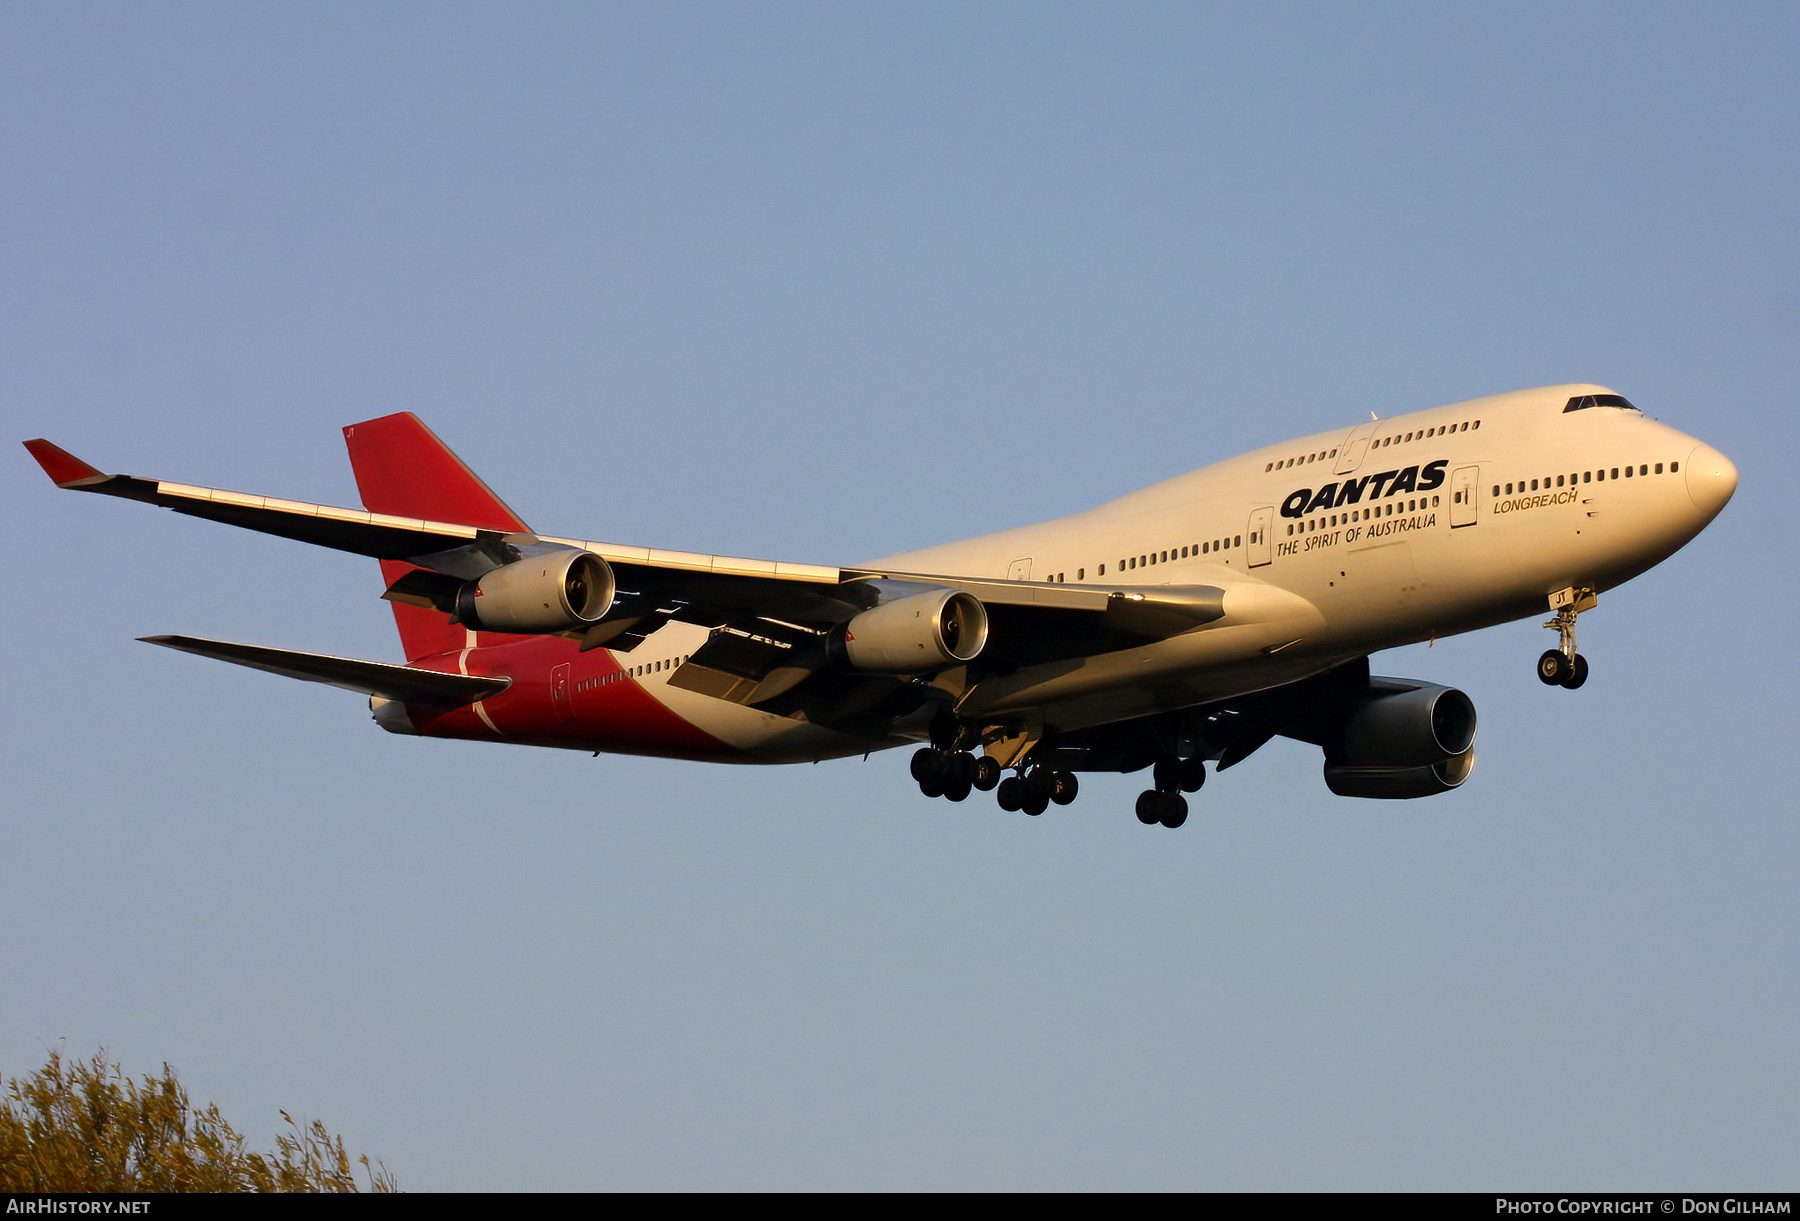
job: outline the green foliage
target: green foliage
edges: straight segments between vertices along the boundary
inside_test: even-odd
[[[244,1139],[222,1116],[214,1103],[196,1112],[172,1068],[165,1063],[161,1077],[146,1075],[140,1084],[106,1061],[104,1049],[87,1062],[67,1061],[53,1048],[46,1065],[28,1078],[5,1080],[0,1096],[0,1191],[155,1193],[182,1192],[359,1192],[341,1137],[332,1137],[318,1120],[304,1127],[283,1111],[289,1131],[278,1136],[272,1153],[246,1153]],[[395,1180],[383,1165],[377,1168],[366,1155],[359,1158],[371,1192],[396,1192]]]

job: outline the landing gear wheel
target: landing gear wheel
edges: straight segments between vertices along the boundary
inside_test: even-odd
[[[1035,817],[1041,815],[1048,807],[1050,800],[1048,796],[1028,788],[1022,800],[1021,809],[1023,813]]]
[[[1180,758],[1166,757],[1156,761],[1153,768],[1153,784],[1156,790],[1163,792],[1172,792],[1179,788],[1183,777],[1183,766]]]
[[[1588,678],[1589,666],[1585,657],[1577,653],[1570,660],[1571,664],[1568,674],[1560,680],[1560,685],[1567,689],[1576,689],[1582,686]]]
[[[1163,826],[1172,829],[1182,826],[1188,818],[1189,809],[1187,801],[1179,793],[1161,794],[1161,816],[1159,820]]]
[[[1191,793],[1199,791],[1206,781],[1205,761],[1197,756],[1184,761],[1182,768],[1182,776],[1179,788],[1183,793]]]
[[[937,798],[945,795],[946,790],[943,782],[933,775],[919,782],[919,788],[922,794],[928,798]]]
[[[967,780],[952,780],[945,788],[944,795],[947,800],[954,802],[960,802],[966,800],[971,792],[971,785]]]
[[[1009,812],[1018,812],[1021,808],[1024,794],[1022,782],[1016,777],[1008,777],[998,783],[996,798],[1000,808]]]
[[[975,774],[972,780],[973,788],[983,792],[992,791],[1000,782],[1002,769],[993,757],[983,757],[977,762]]]
[[[941,761],[940,753],[928,747],[917,750],[910,760],[910,773],[915,781],[923,783],[937,774]]]
[[[1152,789],[1141,792],[1136,802],[1136,814],[1139,821],[1145,826],[1154,825],[1161,820],[1161,808],[1160,803],[1162,795],[1159,791]]]
[[[1536,670],[1540,681],[1547,685],[1568,685],[1568,680],[1575,670],[1568,656],[1558,649],[1552,649],[1543,653],[1538,660]]]
[[[1073,773],[1066,771],[1059,771],[1054,774],[1050,800],[1059,805],[1067,806],[1075,800],[1079,790],[1078,780]]]

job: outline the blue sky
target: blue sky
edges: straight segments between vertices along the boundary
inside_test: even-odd
[[[1794,410],[1800,319],[1795,213],[1800,15],[1789,5],[24,5],[0,8],[0,415],[15,440],[45,434],[106,469],[333,503],[356,502],[338,428],[399,409],[417,411],[533,524],[558,533],[711,552],[841,563],[1063,514],[1247,448],[1368,418],[1526,386],[1596,380],[1728,453],[1743,472],[1737,499],[1697,541],[1582,620],[1595,678],[1576,695],[1540,687],[1530,664],[1551,639],[1534,620],[1376,657],[1376,670],[1461,685],[1482,712],[1478,774],[1458,793],[1397,805],[1332,798],[1313,748],[1280,741],[1208,785],[1179,833],[1134,822],[1135,777],[1090,778],[1078,805],[1035,820],[919,798],[899,753],[811,767],[741,769],[390,738],[355,697],[138,645],[133,637],[174,631],[392,660],[399,650],[372,563],[50,487],[20,448],[4,481],[7,803],[0,825],[0,1072],[29,1071],[56,1039],[149,1072],[166,1060],[265,1146],[285,1109],[324,1120],[415,1188],[1793,1188],[1800,1131],[1800,901],[1796,897]]]

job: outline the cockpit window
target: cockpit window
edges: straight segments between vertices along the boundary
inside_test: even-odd
[[[1577,411],[1595,407],[1609,407],[1629,410],[1643,414],[1635,406],[1622,396],[1614,394],[1597,394],[1571,397],[1564,409],[1564,413]]]

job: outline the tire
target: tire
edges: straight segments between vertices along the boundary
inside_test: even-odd
[[[937,798],[943,796],[945,792],[944,784],[934,776],[919,782],[919,788],[922,794],[928,798]]]
[[[1562,679],[1560,685],[1567,689],[1576,689],[1582,686],[1587,680],[1589,672],[1589,666],[1586,658],[1578,653],[1574,655],[1568,675]]]
[[[1009,812],[1017,812],[1022,808],[1023,786],[1018,777],[1008,777],[998,783],[996,798],[1000,808]]]
[[[975,775],[971,783],[975,789],[984,792],[992,791],[1000,782],[1002,771],[996,760],[991,757],[983,757],[977,762]]]
[[[1079,791],[1079,783],[1073,772],[1059,771],[1054,776],[1050,800],[1061,806],[1067,806],[1075,800]]]
[[[1156,790],[1147,790],[1139,794],[1136,804],[1136,814],[1138,819],[1144,826],[1153,825],[1160,821],[1160,793]]]
[[[1187,821],[1189,810],[1187,801],[1179,794],[1167,794],[1163,797],[1160,821],[1162,825],[1170,829],[1179,828]]]
[[[1021,806],[1022,812],[1033,817],[1041,815],[1049,806],[1049,796],[1027,791]]]
[[[1173,792],[1179,787],[1183,776],[1182,761],[1176,758],[1168,757],[1156,761],[1153,768],[1153,785],[1158,791]]]
[[[1193,793],[1199,791],[1204,785],[1206,778],[1205,761],[1197,756],[1183,762],[1180,790],[1185,793]]]
[[[1537,677],[1546,685],[1567,685],[1566,680],[1572,672],[1568,658],[1559,650],[1552,649],[1543,653],[1537,661]]]
[[[944,791],[944,797],[951,802],[960,802],[966,800],[971,792],[971,786],[967,781],[958,779],[947,784]]]
[[[913,779],[921,784],[932,778],[936,774],[939,758],[937,752],[929,748],[922,748],[915,752],[910,761],[910,772]]]

